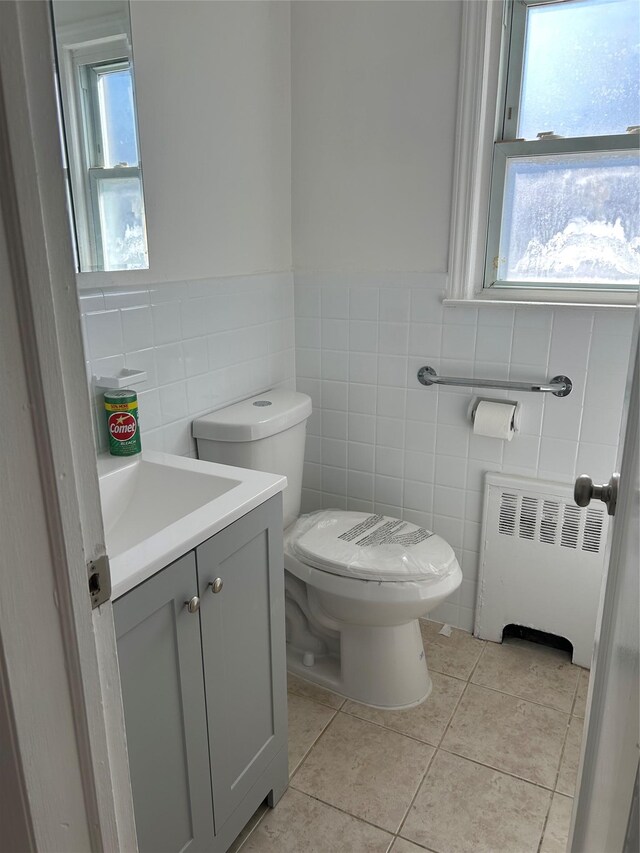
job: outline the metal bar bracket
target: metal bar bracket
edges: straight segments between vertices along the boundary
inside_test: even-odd
[[[480,387],[531,392],[550,393],[558,397],[566,397],[571,393],[572,383],[568,376],[561,375],[555,376],[547,383],[539,383],[521,382],[513,380],[498,380],[488,379],[439,376],[431,366],[423,366],[418,370],[417,377],[420,383],[425,386],[436,385],[447,385],[461,387]]]

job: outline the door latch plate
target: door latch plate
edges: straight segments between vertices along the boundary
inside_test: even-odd
[[[110,599],[111,595],[111,581],[108,555],[104,555],[96,559],[89,561],[87,565],[88,575],[88,584],[92,607],[93,610],[98,607]]]

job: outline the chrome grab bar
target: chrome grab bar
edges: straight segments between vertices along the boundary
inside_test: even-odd
[[[572,382],[567,376],[561,375],[555,376],[547,383],[532,383],[507,380],[477,379],[456,377],[440,376],[431,366],[423,366],[418,371],[417,376],[420,383],[426,386],[434,385],[446,385],[462,387],[481,387],[497,389],[550,393],[558,397],[566,397],[572,392]]]

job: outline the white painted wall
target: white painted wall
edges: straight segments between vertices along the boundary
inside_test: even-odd
[[[150,270],[127,273],[81,274],[82,286],[151,284],[291,269],[290,76],[290,6],[288,2],[195,2],[191,0],[131,0],[135,79],[150,262]]]
[[[292,4],[292,36],[293,240],[295,269],[445,271],[447,258],[460,34],[461,4],[455,0],[444,2],[313,2]]]
[[[192,2],[188,0],[131,0],[131,10],[137,103],[151,269],[126,273],[87,273],[79,275],[87,373],[107,375],[125,366],[147,370],[148,379],[138,390],[143,447],[195,456],[190,422],[198,415],[272,386],[294,383],[293,288],[291,269],[290,6],[288,2]],[[100,392],[92,389],[97,450],[106,450],[106,433]]]

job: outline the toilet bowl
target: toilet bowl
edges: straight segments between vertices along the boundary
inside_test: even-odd
[[[436,607],[460,586],[462,575],[453,551],[443,539],[416,526],[383,516],[330,510],[306,516],[285,531],[284,552],[287,629],[287,664],[290,671],[358,702],[384,709],[403,709],[419,704],[430,694],[431,684],[418,620]],[[317,538],[319,550],[331,551],[337,537],[326,529],[328,517],[342,533],[355,525],[394,526],[409,538],[427,534],[418,559],[414,554],[408,571],[402,557],[389,552],[394,546],[374,545],[361,566],[354,567],[349,559],[332,561],[330,568],[318,566],[317,555],[302,557],[296,548],[297,530],[313,522],[326,527]],[[375,549],[386,549],[384,556],[376,556]],[[355,542],[351,552],[355,554],[358,547]]]
[[[442,538],[411,523],[380,515],[337,510],[323,511],[299,518],[306,418],[311,414],[311,401],[306,395],[278,388],[193,421],[193,432],[201,459],[287,475],[288,485],[284,493],[284,559],[286,606],[287,664],[290,672],[355,701],[383,709],[402,709],[417,705],[429,695],[431,686],[418,618],[425,616],[459,587],[463,576],[452,548]]]

